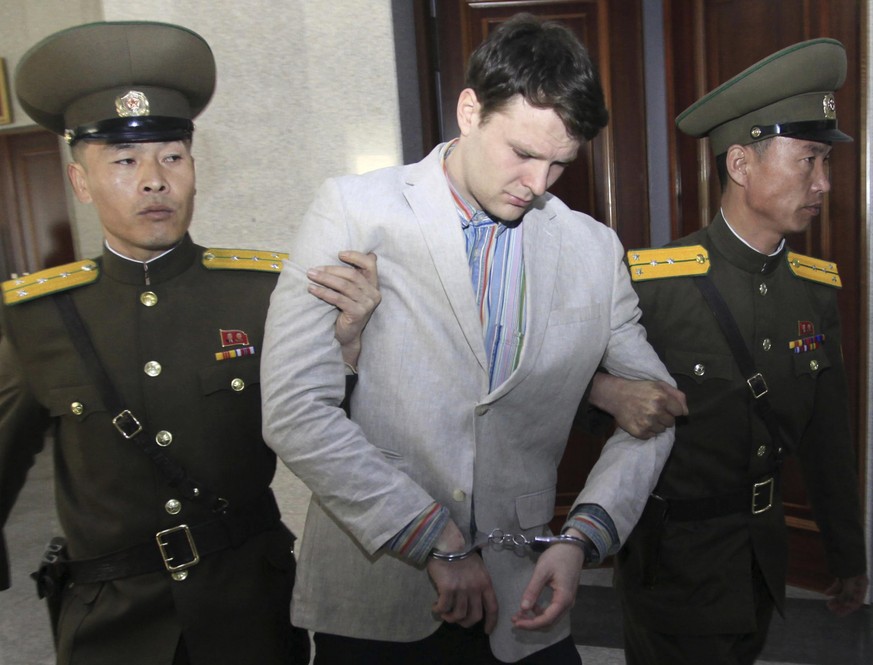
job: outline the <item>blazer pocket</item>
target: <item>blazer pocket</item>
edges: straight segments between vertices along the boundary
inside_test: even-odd
[[[516,497],[516,510],[519,526],[523,529],[528,529],[548,523],[553,518],[556,495],[556,486],[547,489]]]
[[[108,410],[102,401],[98,389],[93,385],[85,385],[81,386],[70,386],[54,388],[49,391],[48,400],[49,413],[53,417],[69,416],[82,423],[95,413],[103,413]]]
[[[602,304],[596,303],[589,306],[559,309],[550,311],[548,326],[557,326],[581,322],[593,319],[600,318],[602,309]]]

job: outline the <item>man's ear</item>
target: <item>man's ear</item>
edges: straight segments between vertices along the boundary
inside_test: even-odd
[[[459,128],[461,135],[467,135],[470,131],[479,121],[479,114],[480,104],[476,94],[471,88],[466,88],[460,93],[457,106],[457,117]]]
[[[92,198],[88,186],[88,180],[83,166],[77,162],[70,162],[67,166],[67,175],[76,198],[83,204],[92,203]]]
[[[740,186],[744,186],[749,174],[750,162],[749,147],[736,144],[729,147],[726,156],[726,169],[729,178]]]

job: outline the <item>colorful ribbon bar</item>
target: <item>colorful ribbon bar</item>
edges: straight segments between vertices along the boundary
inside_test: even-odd
[[[255,348],[251,346],[230,350],[215,353],[215,357],[218,361],[246,356],[256,355]]]

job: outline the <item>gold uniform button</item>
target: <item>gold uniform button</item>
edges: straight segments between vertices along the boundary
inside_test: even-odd
[[[760,295],[765,296],[767,295],[768,289],[767,285],[765,283],[761,283],[759,287],[759,291]]]
[[[172,499],[166,502],[165,507],[166,512],[171,515],[176,515],[181,512],[182,506],[181,501],[174,499]]]
[[[151,307],[155,306],[158,302],[158,298],[155,293],[150,291],[145,291],[140,296],[140,300],[143,305],[147,307]]]
[[[757,455],[758,457],[762,457],[766,454],[767,450],[767,449],[766,445],[760,445],[758,449],[757,450]]]
[[[702,376],[705,374],[706,370],[705,365],[700,363],[694,365],[693,370],[694,374],[697,376]]]
[[[162,372],[162,368],[159,362],[155,361],[151,361],[146,363],[144,367],[144,371],[148,376],[152,377],[156,377]]]
[[[182,571],[176,571],[170,574],[173,580],[179,582],[186,580],[188,576],[188,571],[184,570]]]
[[[461,502],[465,501],[466,497],[466,493],[461,489],[455,489],[452,493],[453,500],[457,502]]]
[[[243,379],[238,378],[234,378],[231,382],[231,386],[234,391],[239,392],[243,391],[245,388],[245,383]]]
[[[73,415],[82,415],[84,412],[84,405],[80,402],[74,402],[70,404],[70,409]]]
[[[158,445],[162,447],[168,446],[173,442],[173,437],[170,432],[165,430],[160,430],[155,436],[155,440]]]
[[[765,338],[762,342],[762,347],[764,351],[768,351],[772,348],[772,344],[770,339],[769,338]]]
[[[818,370],[819,368],[819,364],[817,360],[811,360],[809,363],[810,370],[814,372]]]

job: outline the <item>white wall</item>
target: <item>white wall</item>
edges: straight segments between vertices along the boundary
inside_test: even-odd
[[[218,66],[218,87],[211,103],[196,122],[194,146],[198,177],[198,192],[192,234],[198,243],[216,246],[258,247],[282,250],[321,181],[326,177],[400,162],[402,155],[391,4],[389,0],[248,0],[244,2],[221,0],[153,0],[148,3],[131,3],[124,0],[4,0],[0,5],[0,55],[6,57],[10,80],[18,59],[33,43],[59,29],[94,20],[156,20],[177,23],[198,32],[211,44]],[[100,228],[90,207],[71,203],[78,254],[85,257],[100,252]],[[19,107],[15,108],[15,127],[30,123]]]

